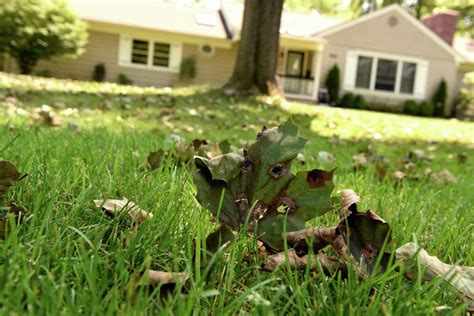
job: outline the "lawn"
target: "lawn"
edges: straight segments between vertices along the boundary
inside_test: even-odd
[[[445,284],[437,281],[427,283],[409,281],[401,273],[390,271],[361,281],[351,273],[346,280],[338,276],[328,277],[306,270],[281,269],[270,273],[259,269],[264,259],[250,255],[255,252],[254,240],[241,236],[219,257],[212,269],[198,269],[193,260],[194,241],[202,240],[215,226],[209,223],[210,215],[196,202],[190,167],[173,165],[170,160],[162,169],[150,170],[147,166],[147,157],[150,151],[173,149],[172,140],[181,137],[187,142],[197,138],[214,143],[228,140],[235,149],[250,144],[264,124],[270,127],[279,125],[291,116],[308,142],[304,150],[306,165],[296,165],[296,170],[320,167],[327,170],[337,167],[334,179],[337,191],[350,187],[361,195],[360,209],[372,209],[389,222],[393,230],[392,250],[405,243],[415,240],[430,253],[447,262],[473,266],[474,262],[473,236],[474,166],[474,124],[454,120],[419,118],[400,115],[334,108],[295,103],[267,97],[225,97],[211,87],[168,89],[143,88],[8,75],[0,72],[0,160],[12,161],[26,177],[9,189],[6,200],[14,200],[29,211],[28,217],[0,242],[0,314],[155,314],[342,314],[463,314],[467,307]],[[165,271],[185,271],[191,274],[187,289],[178,288],[170,295],[165,297],[160,287],[142,288],[134,292],[126,290],[132,275],[147,268]],[[93,205],[93,200],[126,197],[155,216],[145,222],[134,235],[127,234],[130,224],[122,217],[110,218]],[[368,157],[383,156],[388,170],[386,177],[378,177],[374,162],[355,170],[353,156],[362,153]],[[56,113],[57,127],[43,122],[37,109],[46,104]],[[333,225],[338,223],[336,211],[310,222],[314,225]],[[425,175],[427,167],[436,174],[445,169],[455,176],[454,182]],[[413,150],[423,154],[405,169],[406,156]],[[409,175],[400,182],[390,175],[400,170]]]

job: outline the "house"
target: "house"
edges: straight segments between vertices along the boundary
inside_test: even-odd
[[[348,22],[322,16],[316,13],[306,15],[289,12],[283,12],[280,34],[280,46],[278,62],[278,74],[281,87],[286,96],[297,99],[317,101],[318,93],[324,89],[324,82],[330,68],[336,63],[340,68],[342,93],[349,92],[360,94],[370,103],[396,107],[407,100],[429,100],[442,78],[447,82],[449,103],[445,111],[450,114],[453,99],[457,96],[462,74],[458,69],[467,62],[452,46],[452,34],[438,28],[449,23],[439,23],[442,19],[422,23],[407,13],[399,5],[392,5]],[[106,68],[106,81],[116,81],[119,74],[127,75],[137,85],[170,86],[179,84],[179,71],[182,60],[191,56],[196,58],[196,75],[192,83],[223,85],[232,73],[239,45],[239,34],[243,13],[243,5],[225,1],[217,6],[188,5],[177,2],[157,0],[70,0],[72,9],[88,23],[89,39],[85,53],[76,60],[58,59],[40,62],[36,70],[47,70],[56,76],[90,81],[95,64],[104,63]],[[10,71],[15,67],[10,61]]]

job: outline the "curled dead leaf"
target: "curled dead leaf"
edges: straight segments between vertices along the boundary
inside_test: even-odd
[[[155,285],[164,284],[181,283],[185,283],[189,278],[189,273],[183,272],[175,272],[177,273],[159,271],[153,270],[147,270],[139,285]]]
[[[114,216],[122,212],[127,212],[128,217],[134,221],[139,224],[147,219],[151,219],[154,215],[152,214],[140,209],[140,208],[126,198],[121,199],[123,200],[116,200],[112,199],[104,200],[94,200],[95,205],[103,209],[110,215]]]
[[[322,249],[328,245],[333,243],[336,239],[338,235],[337,232],[337,227],[325,227],[321,228],[308,228],[292,232],[287,233],[285,237],[289,246],[293,247],[298,253],[308,253],[308,247],[311,247],[314,253],[318,253]]]
[[[425,272],[422,277],[423,281],[427,282],[439,277],[443,279],[450,284],[453,289],[469,304],[469,310],[474,310],[474,267],[470,267],[446,264],[434,256],[429,255],[424,249],[420,248],[414,243],[408,243],[396,249],[396,259],[405,269],[405,273],[407,277],[413,280],[417,280],[419,272],[418,267],[422,267]]]
[[[304,269],[309,266],[313,270],[318,271],[318,262],[324,273],[332,274],[333,273],[339,271],[346,275],[347,268],[345,263],[321,251],[316,254],[306,255],[300,257],[293,249],[290,249],[286,252],[281,252],[267,257],[262,269],[266,271],[274,271],[281,267],[287,266],[292,269]]]
[[[351,189],[345,189],[341,191],[340,196],[340,208],[339,215],[341,219],[347,217],[353,210],[354,207],[356,212],[356,204],[361,201],[360,200],[360,196],[355,192]]]

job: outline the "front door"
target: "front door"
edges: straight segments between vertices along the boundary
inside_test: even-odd
[[[297,77],[301,78],[303,75],[304,52],[294,51],[288,51],[287,57],[286,72],[286,76],[293,77]]]

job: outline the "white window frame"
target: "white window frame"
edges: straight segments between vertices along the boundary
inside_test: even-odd
[[[419,74],[419,64],[427,61],[422,59],[407,56],[388,54],[369,51],[357,50],[354,53],[358,59],[360,56],[365,57],[369,57],[373,59],[371,70],[370,85],[368,89],[355,87],[356,81],[357,65],[355,68],[354,80],[353,87],[347,90],[360,94],[369,93],[372,95],[376,95],[389,97],[412,98],[417,98],[415,88],[416,81]],[[377,67],[379,59],[386,59],[398,62],[397,63],[397,70],[395,78],[395,89],[393,92],[380,90],[375,89]],[[417,67],[415,74],[413,92],[411,93],[405,93],[400,91],[402,75],[403,62],[411,63],[415,63]]]
[[[179,73],[179,67],[172,67],[173,49],[179,49],[179,58],[181,63],[182,57],[182,42],[175,42],[165,41],[158,39],[147,38],[125,35],[120,36],[120,41],[126,39],[130,41],[130,51],[125,53],[129,54],[129,59],[126,63],[119,57],[123,54],[120,50],[124,47],[119,43],[119,54],[118,65],[124,67],[157,71],[175,73]],[[146,41],[149,43],[148,48],[147,65],[132,63],[132,50],[133,40],[137,40]],[[154,44],[159,43],[171,45],[170,46],[169,60],[168,67],[158,66],[153,65]]]

